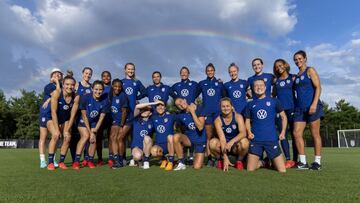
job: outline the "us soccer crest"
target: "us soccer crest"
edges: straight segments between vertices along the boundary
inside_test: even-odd
[[[164,92],[165,92],[165,88],[162,88],[161,91]]]
[[[232,126],[233,129],[236,129],[236,125],[234,123]]]
[[[136,86],[136,82],[133,82],[133,86]]]
[[[215,86],[218,86],[218,82],[215,82]]]
[[[299,78],[302,80],[304,80],[304,76],[303,75]]]
[[[151,129],[152,127],[149,123],[148,125],[148,129]]]
[[[285,83],[290,84],[291,81],[289,79],[285,81],[287,82]]]
[[[168,118],[165,118],[164,121],[166,124],[168,122]]]
[[[296,78],[296,81],[295,81],[297,85],[299,82],[299,78]]]
[[[119,99],[116,99],[116,103],[119,104]]]
[[[190,82],[189,85],[190,86],[193,84]]]
[[[87,93],[90,93],[90,90],[88,89],[87,88],[85,92]]]
[[[240,88],[243,88],[244,87],[243,84],[240,84]]]
[[[266,105],[269,106],[271,105],[271,102],[268,101],[267,103],[266,101]]]
[[[269,80],[266,78],[264,78],[264,81],[267,82]]]

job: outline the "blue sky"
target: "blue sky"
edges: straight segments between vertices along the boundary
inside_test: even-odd
[[[230,80],[226,70],[229,63],[236,62],[240,67],[240,77],[246,78],[252,75],[250,60],[257,56],[264,59],[266,72],[271,72],[273,61],[278,58],[283,58],[289,62],[292,68],[292,72],[296,73],[297,69],[292,61],[292,54],[301,48],[308,52],[308,65],[315,67],[320,75],[323,89],[321,98],[332,106],[342,97],[360,109],[360,21],[360,13],[356,9],[360,7],[360,2],[354,0],[345,2],[325,1],[296,1],[276,0],[272,1],[250,0],[200,0],[194,1],[186,0],[177,2],[159,0],[141,1],[108,0],[104,1],[86,0],[73,1],[69,0],[26,0],[6,0],[0,2],[0,68],[2,73],[0,86],[7,96],[17,96],[20,89],[41,91],[42,87],[48,82],[50,68],[57,66],[64,70],[72,69],[79,80],[82,67],[91,66],[95,71],[93,79],[98,79],[101,71],[106,69],[111,71],[114,77],[123,78],[122,66],[129,61],[136,63],[138,77],[146,85],[151,84],[150,75],[155,69],[163,72],[163,82],[171,84],[179,80],[178,71],[182,65],[190,66],[192,79],[199,80],[205,78],[204,66],[211,61],[217,68],[217,76],[225,81]]]

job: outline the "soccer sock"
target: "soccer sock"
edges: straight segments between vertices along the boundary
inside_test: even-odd
[[[285,140],[281,140],[281,145],[284,155],[286,159],[286,160],[290,160],[290,152],[289,143],[287,139],[283,139]]]
[[[54,154],[50,154],[49,152],[48,159],[49,164],[54,163]]]
[[[169,156],[168,158],[169,162],[173,163],[174,161],[174,156]]]
[[[180,159],[179,158],[179,163],[180,163],[184,164],[185,162],[185,158],[184,157]]]
[[[144,156],[144,162],[149,162],[150,159],[149,156]]]
[[[62,155],[61,153],[60,158],[60,163],[63,162],[64,162],[66,155]]]
[[[112,160],[113,160],[114,156],[113,157],[113,153],[109,153],[109,158],[107,159]]]
[[[94,162],[94,156],[89,156],[89,162]]]
[[[321,156],[315,156],[315,162],[319,164],[320,166],[321,164]]]
[[[118,160],[122,165],[123,161],[123,156],[119,155],[118,156]]]
[[[119,161],[119,155],[118,154],[114,154],[112,158],[112,160]],[[110,160],[110,159],[109,158],[109,160]]]
[[[40,154],[40,161],[45,161],[45,154]]]
[[[88,147],[89,149],[89,144],[88,141],[85,145],[84,150],[84,158],[85,160],[89,160]]]
[[[80,162],[81,155],[80,154],[76,154],[75,158],[75,162]]]
[[[306,161],[306,156],[304,155],[299,155],[300,162],[304,164],[308,163]]]

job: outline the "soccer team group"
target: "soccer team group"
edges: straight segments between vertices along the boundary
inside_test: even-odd
[[[180,69],[181,80],[170,87],[161,82],[162,75],[158,70],[152,73],[153,84],[146,88],[135,77],[135,65],[129,62],[124,66],[125,78],[112,80],[110,71],[102,71],[101,80],[90,82],[93,72],[88,66],[83,69],[81,82],[76,82],[69,70],[66,76],[57,68],[52,70],[49,84],[44,87],[44,100],[40,110],[40,138],[39,143],[40,167],[50,170],[57,168],[66,169],[65,158],[69,148],[73,159],[72,168],[78,170],[82,167],[94,168],[103,164],[102,153],[103,136],[108,134],[109,146],[109,156],[108,165],[114,170],[129,165],[149,169],[151,157],[159,159],[160,168],[167,170],[183,170],[190,165],[199,170],[205,164],[226,171],[232,166],[239,170],[253,171],[261,167],[269,167],[283,173],[288,168],[321,170],[321,149],[320,122],[324,114],[322,104],[320,100],[321,88],[319,77],[315,69],[306,65],[307,57],[305,51],[297,51],[293,57],[294,62],[298,69],[298,74],[290,74],[290,66],[284,59],[277,59],[273,66],[273,74],[263,72],[263,61],[259,57],[252,60],[253,75],[246,80],[238,79],[239,67],[233,63],[229,65],[228,70],[231,80],[225,83],[215,77],[215,66],[210,63],[205,68],[206,78],[198,83],[189,79],[190,71],[186,66]],[[315,161],[309,166],[305,155],[303,133],[308,123],[314,142]],[[167,102],[171,96],[177,109],[172,114],[167,109]],[[131,142],[131,161],[126,161],[126,141]],[[51,139],[48,148],[48,163],[45,158],[46,139],[50,131]],[[55,161],[57,146],[61,138],[60,161]],[[287,135],[292,136],[292,159]],[[144,97],[148,97],[149,103],[138,103]],[[98,159],[95,165],[94,158],[96,152]],[[83,153],[85,158],[80,163]]]

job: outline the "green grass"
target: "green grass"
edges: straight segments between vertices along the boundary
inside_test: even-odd
[[[360,149],[347,149],[323,148],[322,171],[299,171],[295,169],[288,170],[286,174],[280,174],[272,170],[262,169],[252,173],[244,171],[240,172],[233,169],[228,172],[224,172],[211,168],[204,168],[198,171],[190,168],[184,171],[162,171],[157,166],[153,166],[148,170],[126,167],[119,170],[113,170],[105,166],[94,169],[84,168],[79,171],[58,169],[54,171],[48,171],[44,169],[39,169],[38,152],[34,149],[0,149],[0,202],[83,202],[87,201],[92,202],[128,201],[135,202],[238,202],[246,201],[251,202],[360,202]],[[308,156],[308,162],[312,161],[314,157]],[[311,149],[307,149],[307,154],[311,154]]]

